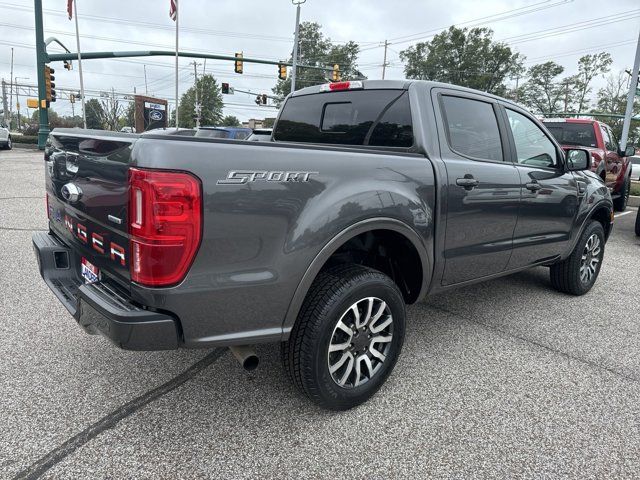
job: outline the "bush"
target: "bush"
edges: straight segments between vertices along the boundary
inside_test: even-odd
[[[37,144],[38,140],[37,136],[21,135],[12,135],[11,139],[13,143],[30,144]]]
[[[633,182],[631,185],[631,189],[630,194],[636,196],[640,196],[640,183]]]

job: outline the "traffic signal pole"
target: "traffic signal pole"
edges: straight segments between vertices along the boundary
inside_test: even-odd
[[[38,148],[43,150],[50,131],[49,125],[48,110],[46,100],[45,69],[45,64],[48,63],[48,57],[44,37],[42,7],[42,0],[34,0],[35,22],[36,46],[37,65],[38,95],[39,126],[38,137]]]

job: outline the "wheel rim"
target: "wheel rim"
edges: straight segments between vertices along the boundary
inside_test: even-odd
[[[600,257],[602,250],[600,237],[594,233],[588,239],[585,245],[581,259],[580,274],[580,278],[583,283],[588,284],[595,278],[600,262]]]
[[[393,336],[393,318],[388,305],[382,300],[376,297],[367,297],[353,303],[342,315],[338,321],[332,333],[328,349],[328,368],[334,382],[342,388],[355,388],[368,382],[378,373],[386,360],[390,349]]]
[[[11,139],[9,136],[7,143],[8,148],[11,148],[12,144]]]

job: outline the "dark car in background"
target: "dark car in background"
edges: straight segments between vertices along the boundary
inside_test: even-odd
[[[243,127],[213,127],[205,126],[196,130],[195,137],[202,138],[234,139],[239,140],[245,140],[253,133],[252,129]]]
[[[250,141],[267,141],[265,142],[271,141],[272,133],[273,130],[270,128],[256,128],[250,136],[245,140]]]

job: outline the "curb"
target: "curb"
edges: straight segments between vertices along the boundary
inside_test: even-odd
[[[38,146],[34,144],[24,144],[13,142],[13,148],[16,149],[30,149],[37,150],[38,148]]]
[[[640,196],[629,196],[628,205],[634,207],[640,207]]]

